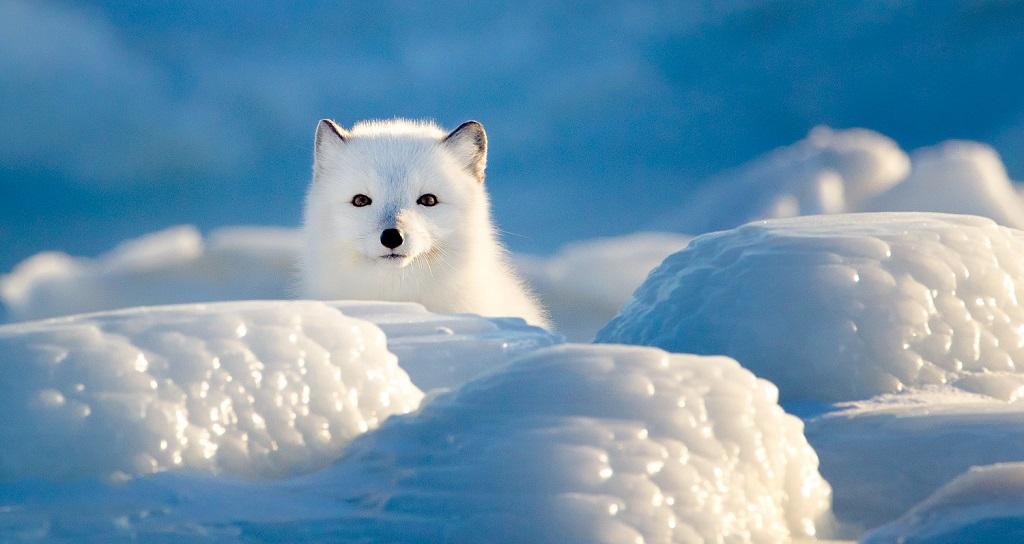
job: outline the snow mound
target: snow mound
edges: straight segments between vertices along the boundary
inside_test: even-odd
[[[701,233],[733,227],[755,219],[789,217],[812,214],[840,213],[855,210],[861,203],[900,182],[910,169],[910,160],[905,152],[890,138],[866,129],[834,130],[820,125],[813,129],[805,139],[789,146],[777,149],[734,170],[728,171],[712,179],[666,222],[680,232]]]
[[[557,330],[573,341],[589,341],[600,327],[611,318],[651,271],[667,256],[685,247],[690,237],[673,233],[641,232],[623,236],[596,239],[568,244],[551,257],[532,257],[522,256],[516,259],[517,266],[547,306]]]
[[[830,407],[831,411],[806,419],[805,434],[819,456],[821,473],[834,488],[833,510],[840,522],[863,528],[872,528],[891,521],[927,497],[941,486],[973,466],[1024,460],[1024,403],[1009,403],[944,386],[882,396],[866,401],[843,403]],[[787,405],[787,409],[799,411],[796,405]]]
[[[970,214],[988,217],[1005,226],[1024,229],[1024,207],[997,152],[985,144],[966,141],[949,141],[937,146],[918,150],[912,156],[912,168],[908,177],[888,191],[869,201],[863,208],[869,211],[925,211]]]
[[[245,476],[276,476],[319,468],[334,459],[350,439],[376,426],[388,416],[416,409],[422,396],[385,347],[385,335],[372,324],[343,315],[339,310],[318,302],[254,302],[148,308],[69,317],[0,327],[0,411],[8,420],[0,429],[0,478],[36,477],[67,478],[90,474],[131,475],[182,467]]]
[[[302,243],[297,232],[289,229],[265,227],[232,227],[215,230],[205,242],[194,226],[180,226],[153,233],[131,240],[96,258],[78,258],[55,252],[40,253],[22,262],[9,274],[0,278],[0,297],[12,320],[24,320],[144,305],[235,300],[290,298],[294,267]]]
[[[872,532],[861,541],[865,544],[1017,544],[1024,541],[1024,463],[1007,463],[973,468],[943,487],[896,522]]]
[[[1024,310],[1017,297],[1024,287],[1024,235],[980,217],[914,213],[819,216],[760,222],[694,239],[687,248],[663,261],[615,318],[598,333],[597,341],[649,345],[676,352],[728,355],[780,387],[783,399],[853,400],[915,387],[950,383],[962,389],[1010,401],[1024,397],[1024,375],[1013,361],[1024,361]]]
[[[814,128],[805,139],[773,151],[711,179],[675,213],[660,220],[656,225],[683,232],[702,233],[730,228],[755,220],[795,217],[802,215],[892,211],[913,211],[967,214],[988,217],[1005,226],[1024,229],[1024,205],[997,152],[988,145],[967,141],[949,141],[913,152],[909,157],[894,141],[878,133],[864,129],[836,130],[822,126]]]
[[[534,350],[564,342],[562,336],[528,324],[520,318],[487,318],[471,314],[442,315],[429,312],[421,305],[414,303],[351,301],[336,301],[326,303],[342,311],[345,315],[370,322],[381,328],[387,337],[388,349],[398,357],[399,364],[417,387],[424,391],[455,388],[475,377],[507,363],[516,357]]]
[[[414,414],[390,419],[381,428],[354,441],[330,473],[305,476],[307,484],[329,492],[359,512],[330,526],[336,538],[372,535],[378,540],[485,542],[500,534],[506,542],[684,542],[723,540],[734,542],[782,542],[792,537],[814,535],[828,518],[830,489],[817,472],[817,457],[802,435],[802,423],[779,408],[776,388],[726,358],[667,354],[655,349],[626,346],[563,345],[534,352],[447,395],[435,398]]]

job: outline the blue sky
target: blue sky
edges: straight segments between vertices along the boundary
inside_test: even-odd
[[[473,117],[487,125],[491,146],[488,182],[499,221],[513,250],[544,253],[569,240],[634,231],[679,206],[711,174],[798,139],[816,124],[875,128],[911,149],[950,138],[980,139],[999,149],[1013,178],[1024,176],[1024,5],[1002,2],[593,2],[425,3],[69,2],[0,0],[0,269],[6,270],[23,257],[48,248],[93,255],[126,238],[174,224],[193,223],[204,229],[236,223],[297,225],[309,169],[311,136],[317,119],[329,115],[347,126],[360,119],[399,116],[433,118],[450,127]]]

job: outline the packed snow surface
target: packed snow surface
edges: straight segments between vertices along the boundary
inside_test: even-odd
[[[520,270],[547,306],[556,329],[573,341],[590,341],[599,328],[612,317],[652,270],[667,256],[685,247],[691,237],[679,234],[656,232],[640,232],[624,236],[603,238],[567,244],[551,257],[520,256],[515,260]]]
[[[944,386],[876,397],[870,400],[841,403],[829,407],[827,412],[805,418],[805,434],[820,458],[820,471],[834,489],[833,507],[836,517],[843,523],[864,530],[892,521],[950,481],[973,466],[1024,460],[1024,402],[1010,403]],[[787,409],[798,413],[802,411],[798,405],[787,405]]]
[[[655,269],[617,316],[598,333],[597,341],[649,345],[676,352],[728,355],[780,387],[783,399],[855,400],[914,387],[943,384],[1009,401],[1024,398],[1024,375],[1014,361],[1024,361],[1024,310],[1017,295],[1024,287],[1024,234],[980,217],[917,213],[887,213],[805,217],[752,223],[739,228],[698,237]]]
[[[338,537],[356,537],[369,530],[378,540],[421,542],[429,541],[486,542],[501,534],[503,542],[693,542],[725,540],[732,542],[782,542],[792,537],[813,535],[828,518],[830,487],[817,473],[817,457],[802,435],[802,423],[779,408],[776,388],[726,358],[668,354],[648,347],[567,345],[536,351],[445,396],[434,399],[413,415],[389,419],[381,428],[353,442],[329,474],[310,475],[306,480],[358,508],[351,518],[331,524]]]
[[[345,315],[370,322],[380,327],[387,337],[388,350],[397,355],[399,364],[417,387],[424,391],[455,388],[472,378],[501,366],[518,356],[540,348],[563,342],[563,337],[525,323],[521,318],[488,318],[470,314],[445,315],[432,313],[415,303],[348,301],[334,301],[327,304],[341,310]]]
[[[374,324],[345,316],[341,311],[316,301],[231,303],[145,308],[0,326],[0,410],[7,422],[0,427],[0,478],[140,475],[177,467],[246,476],[287,475],[318,468],[334,459],[351,438],[377,426],[385,417],[415,409],[423,397],[386,347],[385,335]]]
[[[862,542],[866,544],[1017,544],[1024,541],[1024,463],[1008,463],[975,467],[943,487],[897,521],[867,535]]]

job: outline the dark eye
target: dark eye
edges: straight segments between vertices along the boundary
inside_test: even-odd
[[[429,207],[435,206],[439,202],[436,196],[428,193],[428,194],[421,195],[417,201],[418,204]]]
[[[358,194],[353,197],[351,202],[354,206],[358,207],[362,207],[370,205],[373,201],[367,196],[362,194]]]

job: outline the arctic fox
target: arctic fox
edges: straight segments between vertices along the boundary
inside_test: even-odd
[[[496,237],[483,182],[488,142],[482,124],[470,120],[448,134],[433,123],[399,119],[358,123],[347,131],[329,118],[320,121],[315,134],[313,176],[304,208],[304,250],[300,267],[303,296],[320,299],[357,299],[419,302],[432,311],[443,313],[467,312],[490,316],[518,316],[535,325],[548,326],[545,313],[514,271]]]

